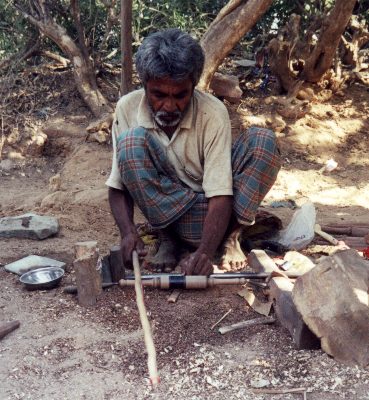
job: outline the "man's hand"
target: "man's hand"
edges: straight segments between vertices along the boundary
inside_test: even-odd
[[[139,257],[143,257],[147,254],[144,248],[144,243],[138,235],[134,233],[130,233],[121,240],[121,250],[124,267],[129,269],[133,269],[132,254],[133,250],[136,250]]]
[[[199,249],[183,259],[180,263],[181,271],[186,275],[205,275],[207,276],[213,273],[213,266],[207,254],[203,252],[202,253]]]

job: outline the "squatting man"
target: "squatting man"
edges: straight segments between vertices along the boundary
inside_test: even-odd
[[[156,254],[147,261],[155,269],[167,270],[179,264],[183,273],[190,275],[210,275],[213,271],[212,259],[218,248],[222,250],[221,268],[228,269],[244,266],[245,256],[240,247],[239,238],[242,230],[253,223],[259,205],[275,181],[280,165],[280,157],[274,133],[269,130],[253,127],[238,136],[232,146],[231,126],[228,112],[222,102],[213,96],[195,89],[203,69],[204,55],[202,48],[190,35],[177,29],[170,29],[152,34],[144,40],[136,55],[136,68],[143,87],[122,97],[117,104],[112,130],[113,156],[111,173],[106,183],[109,187],[109,200],[113,216],[120,231],[123,262],[129,268],[132,264],[132,253],[135,248],[140,256],[145,256],[144,245],[137,232],[133,219],[134,205],[138,207],[154,229],[158,231],[160,245]],[[177,260],[178,249],[175,244],[179,241],[193,249],[181,260]]]

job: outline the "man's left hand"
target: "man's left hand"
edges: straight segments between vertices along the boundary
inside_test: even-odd
[[[186,257],[179,263],[182,272],[186,275],[205,275],[207,276],[213,273],[213,265],[210,260],[207,254],[198,250]]]

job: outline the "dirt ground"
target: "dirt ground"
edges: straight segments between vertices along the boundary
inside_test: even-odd
[[[85,129],[91,119],[86,109],[74,100],[74,106],[61,108],[45,119],[32,115],[39,130],[50,124],[60,128],[49,132],[46,146],[38,157],[22,157],[16,146],[3,149],[0,171],[0,217],[30,212],[58,217],[61,228],[58,236],[41,241],[9,239],[0,239],[0,264],[4,265],[31,254],[52,257],[67,263],[67,272],[60,287],[54,290],[29,292],[22,287],[16,276],[0,268],[0,321],[20,319],[21,327],[0,341],[0,399],[105,400],[128,399],[303,399],[302,394],[254,394],[252,390],[266,380],[269,388],[306,388],[308,400],[369,399],[369,369],[340,364],[321,351],[297,351],[286,331],[279,324],[252,327],[223,335],[209,328],[228,310],[233,309],[223,324],[258,317],[237,294],[239,287],[225,287],[199,291],[183,291],[176,304],[167,303],[168,291],[146,290],[145,294],[157,348],[161,382],[159,389],[154,391],[148,386],[144,345],[133,290],[114,288],[106,289],[95,308],[82,309],[74,297],[63,293],[63,287],[73,282],[73,246],[76,241],[97,240],[101,254],[107,254],[110,247],[120,240],[109,209],[105,182],[110,169],[111,145],[86,141]],[[354,85],[325,103],[313,103],[311,111],[301,119],[284,121],[286,125],[278,132],[283,158],[283,167],[274,186],[263,203],[265,209],[279,215],[286,225],[294,212],[287,208],[270,208],[271,201],[293,199],[300,205],[309,198],[315,205],[318,223],[337,222],[369,222],[369,93],[366,87]],[[245,88],[245,97],[239,105],[228,105],[235,134],[251,125],[272,126],[274,116],[272,106],[264,104],[264,94]],[[331,157],[338,162],[338,168],[330,173],[319,171]],[[60,173],[61,183],[59,190],[49,188],[49,178]],[[143,221],[138,213],[135,220]]]

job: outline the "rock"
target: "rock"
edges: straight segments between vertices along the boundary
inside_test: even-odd
[[[266,379],[261,378],[259,379],[252,379],[250,383],[251,387],[256,388],[261,388],[266,387],[270,385],[270,381]]]
[[[54,192],[59,191],[61,184],[61,177],[59,173],[49,178],[49,188],[51,192]]]
[[[241,99],[242,95],[242,91],[239,86],[239,82],[238,77],[230,75],[226,75],[218,73],[215,73],[212,80],[210,84],[210,89],[213,90],[214,94],[219,97],[222,97],[231,102],[237,102]]]
[[[5,217],[0,219],[0,237],[4,237],[8,238],[12,237],[34,239],[43,239],[56,234],[59,230],[59,225],[58,220],[54,217],[37,215],[32,213],[29,213],[14,217]]]
[[[9,264],[5,265],[5,270],[16,274],[21,275],[26,272],[39,268],[51,266],[59,267],[64,269],[66,265],[65,263],[50,258],[34,255],[30,255],[26,257]]]
[[[38,132],[33,134],[32,135],[26,142],[26,149],[27,155],[35,156],[36,157],[41,155],[47,141],[47,135],[42,132]]]
[[[335,252],[332,256],[325,257],[319,261],[315,268],[297,279],[292,293],[294,302],[303,319],[315,335],[320,338],[323,350],[339,361],[350,364],[369,365],[369,296],[368,292],[369,280],[369,261],[364,260],[354,249]]]
[[[11,171],[14,167],[14,162],[11,160],[7,159],[0,161],[0,170],[7,172]]]
[[[100,143],[100,144],[107,143],[110,138],[110,133],[103,130],[100,131],[91,133],[92,134],[88,135],[87,141],[89,142],[93,142],[94,141]]]
[[[46,208],[61,207],[66,204],[68,204],[73,196],[69,193],[61,191],[57,191],[55,192],[50,194],[44,197],[41,202],[41,208]]]
[[[268,128],[269,126],[273,131],[278,133],[283,131],[285,129],[286,125],[286,124],[283,119],[280,116],[274,115],[271,117],[273,118],[267,119]]]

